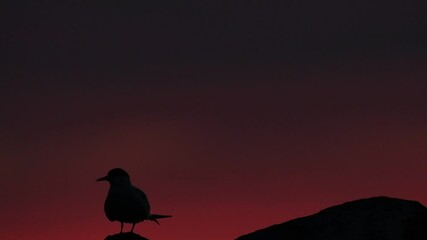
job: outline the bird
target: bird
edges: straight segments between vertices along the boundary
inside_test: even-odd
[[[132,185],[129,174],[124,170],[120,168],[114,168],[109,171],[107,175],[96,180],[97,181],[106,181],[110,184],[107,196],[104,203],[104,211],[107,218],[112,222],[117,221],[121,223],[120,233],[123,233],[123,227],[124,223],[128,223],[132,224],[131,232],[132,234],[136,223],[142,222],[145,220],[153,221],[160,225],[157,219],[173,217],[169,215],[151,214],[150,211],[150,204],[146,195],[143,191]]]

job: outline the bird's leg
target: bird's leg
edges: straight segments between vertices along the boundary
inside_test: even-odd
[[[124,225],[122,221],[121,223],[121,227],[120,234],[123,233],[123,225]]]
[[[132,227],[130,232],[133,233],[134,228],[135,226],[135,222],[134,224],[133,222]]]

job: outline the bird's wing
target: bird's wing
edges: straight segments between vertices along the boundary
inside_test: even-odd
[[[159,225],[160,225],[159,221],[156,219],[169,218],[173,216],[169,215],[164,215],[156,214],[152,214],[148,216],[148,220],[149,220],[153,221]]]
[[[141,190],[135,187],[133,187],[134,191],[138,197],[143,206],[145,211],[149,214],[150,212],[150,205],[147,197],[145,193]]]

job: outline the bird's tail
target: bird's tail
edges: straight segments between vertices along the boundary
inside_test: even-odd
[[[150,215],[149,215],[147,219],[151,221],[153,221],[157,223],[159,225],[160,225],[159,221],[156,219],[169,218],[173,216],[169,215],[164,215],[156,214],[152,214]]]

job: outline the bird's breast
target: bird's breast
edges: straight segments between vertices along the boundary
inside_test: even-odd
[[[109,192],[106,199],[104,207],[105,213],[107,217],[110,221],[117,221],[129,223],[136,223],[144,220],[150,215],[150,209],[147,198],[141,198],[132,188],[118,189],[110,188]]]

